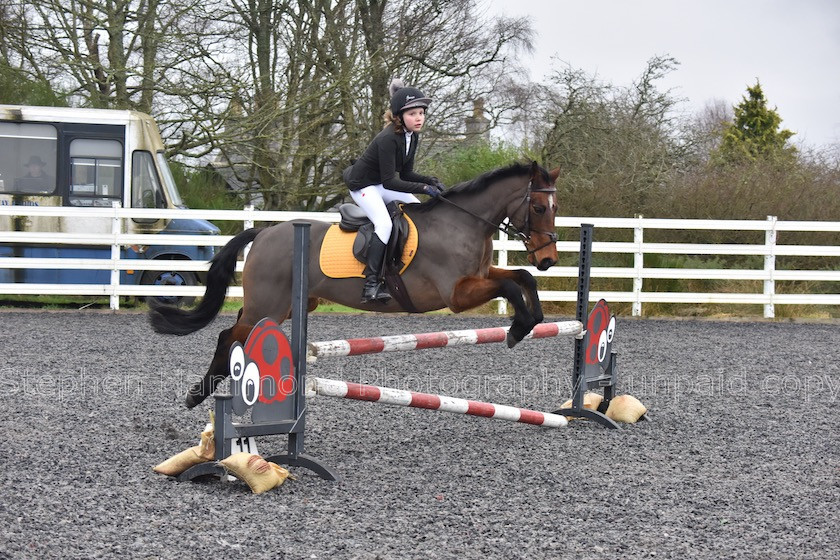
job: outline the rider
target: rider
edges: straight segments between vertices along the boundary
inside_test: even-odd
[[[365,280],[361,301],[365,303],[372,301],[387,302],[391,297],[381,279],[383,259],[392,228],[392,219],[386,207],[387,202],[419,203],[413,193],[437,197],[445,188],[436,178],[422,175],[414,171],[414,163],[427,108],[431,101],[419,89],[404,86],[401,80],[395,78],[390,85],[390,108],[385,114],[386,126],[374,139],[359,159],[343,171],[343,177],[350,190],[351,197],[373,223],[375,234],[371,239],[364,276]]]

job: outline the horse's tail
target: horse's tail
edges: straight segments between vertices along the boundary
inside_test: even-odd
[[[149,318],[154,331],[165,334],[186,335],[205,327],[214,319],[221,309],[225,299],[227,289],[234,277],[236,264],[239,252],[249,243],[253,241],[262,228],[251,228],[238,234],[219,251],[213,258],[208,272],[205,293],[199,304],[193,310],[184,310],[176,307],[157,304],[149,297]]]

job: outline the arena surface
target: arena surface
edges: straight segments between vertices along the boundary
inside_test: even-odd
[[[298,478],[257,497],[242,482],[181,483],[152,472],[153,465],[198,442],[213,399],[190,411],[181,404],[186,388],[208,365],[219,330],[233,324],[234,316],[225,314],[201,332],[183,338],[153,334],[143,314],[129,313],[0,311],[0,345],[5,356],[0,384],[0,493],[0,558],[382,558],[571,558],[834,559],[840,546],[840,477],[838,324],[620,319],[615,342],[619,355],[619,393],[632,393],[648,406],[652,420],[612,430],[581,420],[566,428],[548,429],[465,416],[320,397],[309,401],[306,449],[340,474],[341,482],[327,482],[303,469],[292,469]],[[497,345],[324,359],[308,369],[311,375],[459,396],[552,411],[569,396],[572,339],[525,341],[513,350]],[[504,317],[358,315],[312,315],[309,328],[311,340],[500,326]],[[282,452],[283,437],[258,439],[263,455]]]

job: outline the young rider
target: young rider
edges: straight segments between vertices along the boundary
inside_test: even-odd
[[[350,190],[351,197],[364,212],[374,225],[375,235],[372,236],[365,271],[365,282],[361,300],[363,304],[372,301],[387,302],[391,297],[381,278],[383,259],[392,228],[391,217],[385,205],[392,201],[415,203],[420,202],[412,193],[437,197],[445,187],[435,178],[422,175],[414,171],[414,162],[427,109],[431,101],[419,89],[404,86],[400,80],[394,79],[390,86],[390,108],[385,114],[386,126],[372,141],[360,158],[344,171],[343,176]]]

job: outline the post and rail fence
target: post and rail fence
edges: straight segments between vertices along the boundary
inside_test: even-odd
[[[632,304],[632,315],[641,316],[646,303],[683,304],[733,304],[762,305],[765,317],[774,318],[776,305],[840,305],[840,266],[817,266],[807,269],[778,268],[778,257],[840,258],[840,244],[779,244],[779,233],[798,235],[840,232],[840,221],[782,221],[770,215],[766,220],[713,220],[628,218],[557,217],[554,224],[558,229],[577,228],[584,222],[594,224],[602,237],[613,237],[611,230],[624,230],[623,235],[633,241],[594,241],[593,246],[596,262],[600,254],[624,255],[625,266],[593,266],[593,279],[615,279],[625,281],[630,289],[623,291],[591,291],[591,300],[605,299],[614,304],[627,303]],[[79,218],[109,218],[112,225],[110,233],[65,233],[22,231],[0,231],[0,245],[51,245],[111,247],[110,258],[46,258],[0,257],[0,270],[27,268],[43,269],[110,270],[110,282],[106,284],[36,284],[0,282],[0,295],[68,295],[109,297],[111,309],[118,309],[121,297],[146,296],[202,296],[204,287],[120,284],[121,271],[169,270],[173,262],[120,258],[121,248],[129,246],[169,245],[224,246],[232,237],[221,235],[126,234],[128,220],[158,218],[199,218],[207,220],[241,222],[246,229],[257,223],[272,223],[304,218],[337,223],[339,216],[333,212],[258,211],[251,207],[240,210],[172,210],[19,206],[0,206],[0,216],[10,216],[25,220],[42,217]],[[646,241],[644,236],[667,230],[764,233],[764,243],[694,243]],[[726,258],[753,256],[763,261],[763,266],[752,268],[702,268],[646,266],[645,257],[655,255]],[[707,280],[760,282],[764,289],[750,291],[682,292],[651,290],[649,285],[658,280]],[[522,243],[500,234],[493,244],[495,266],[512,268],[513,256],[524,251]],[[526,266],[542,285],[550,278],[576,278],[577,269],[568,258],[568,267],[561,264],[543,272]],[[812,282],[830,286],[821,292],[778,293],[779,282]],[[574,302],[575,290],[550,290],[540,286],[539,295],[543,302]],[[177,268],[186,271],[207,271],[208,262],[178,261]],[[557,249],[563,255],[578,254],[578,241],[557,241]],[[229,297],[242,298],[242,287],[230,286]],[[501,313],[507,313],[502,301],[499,307]]]

